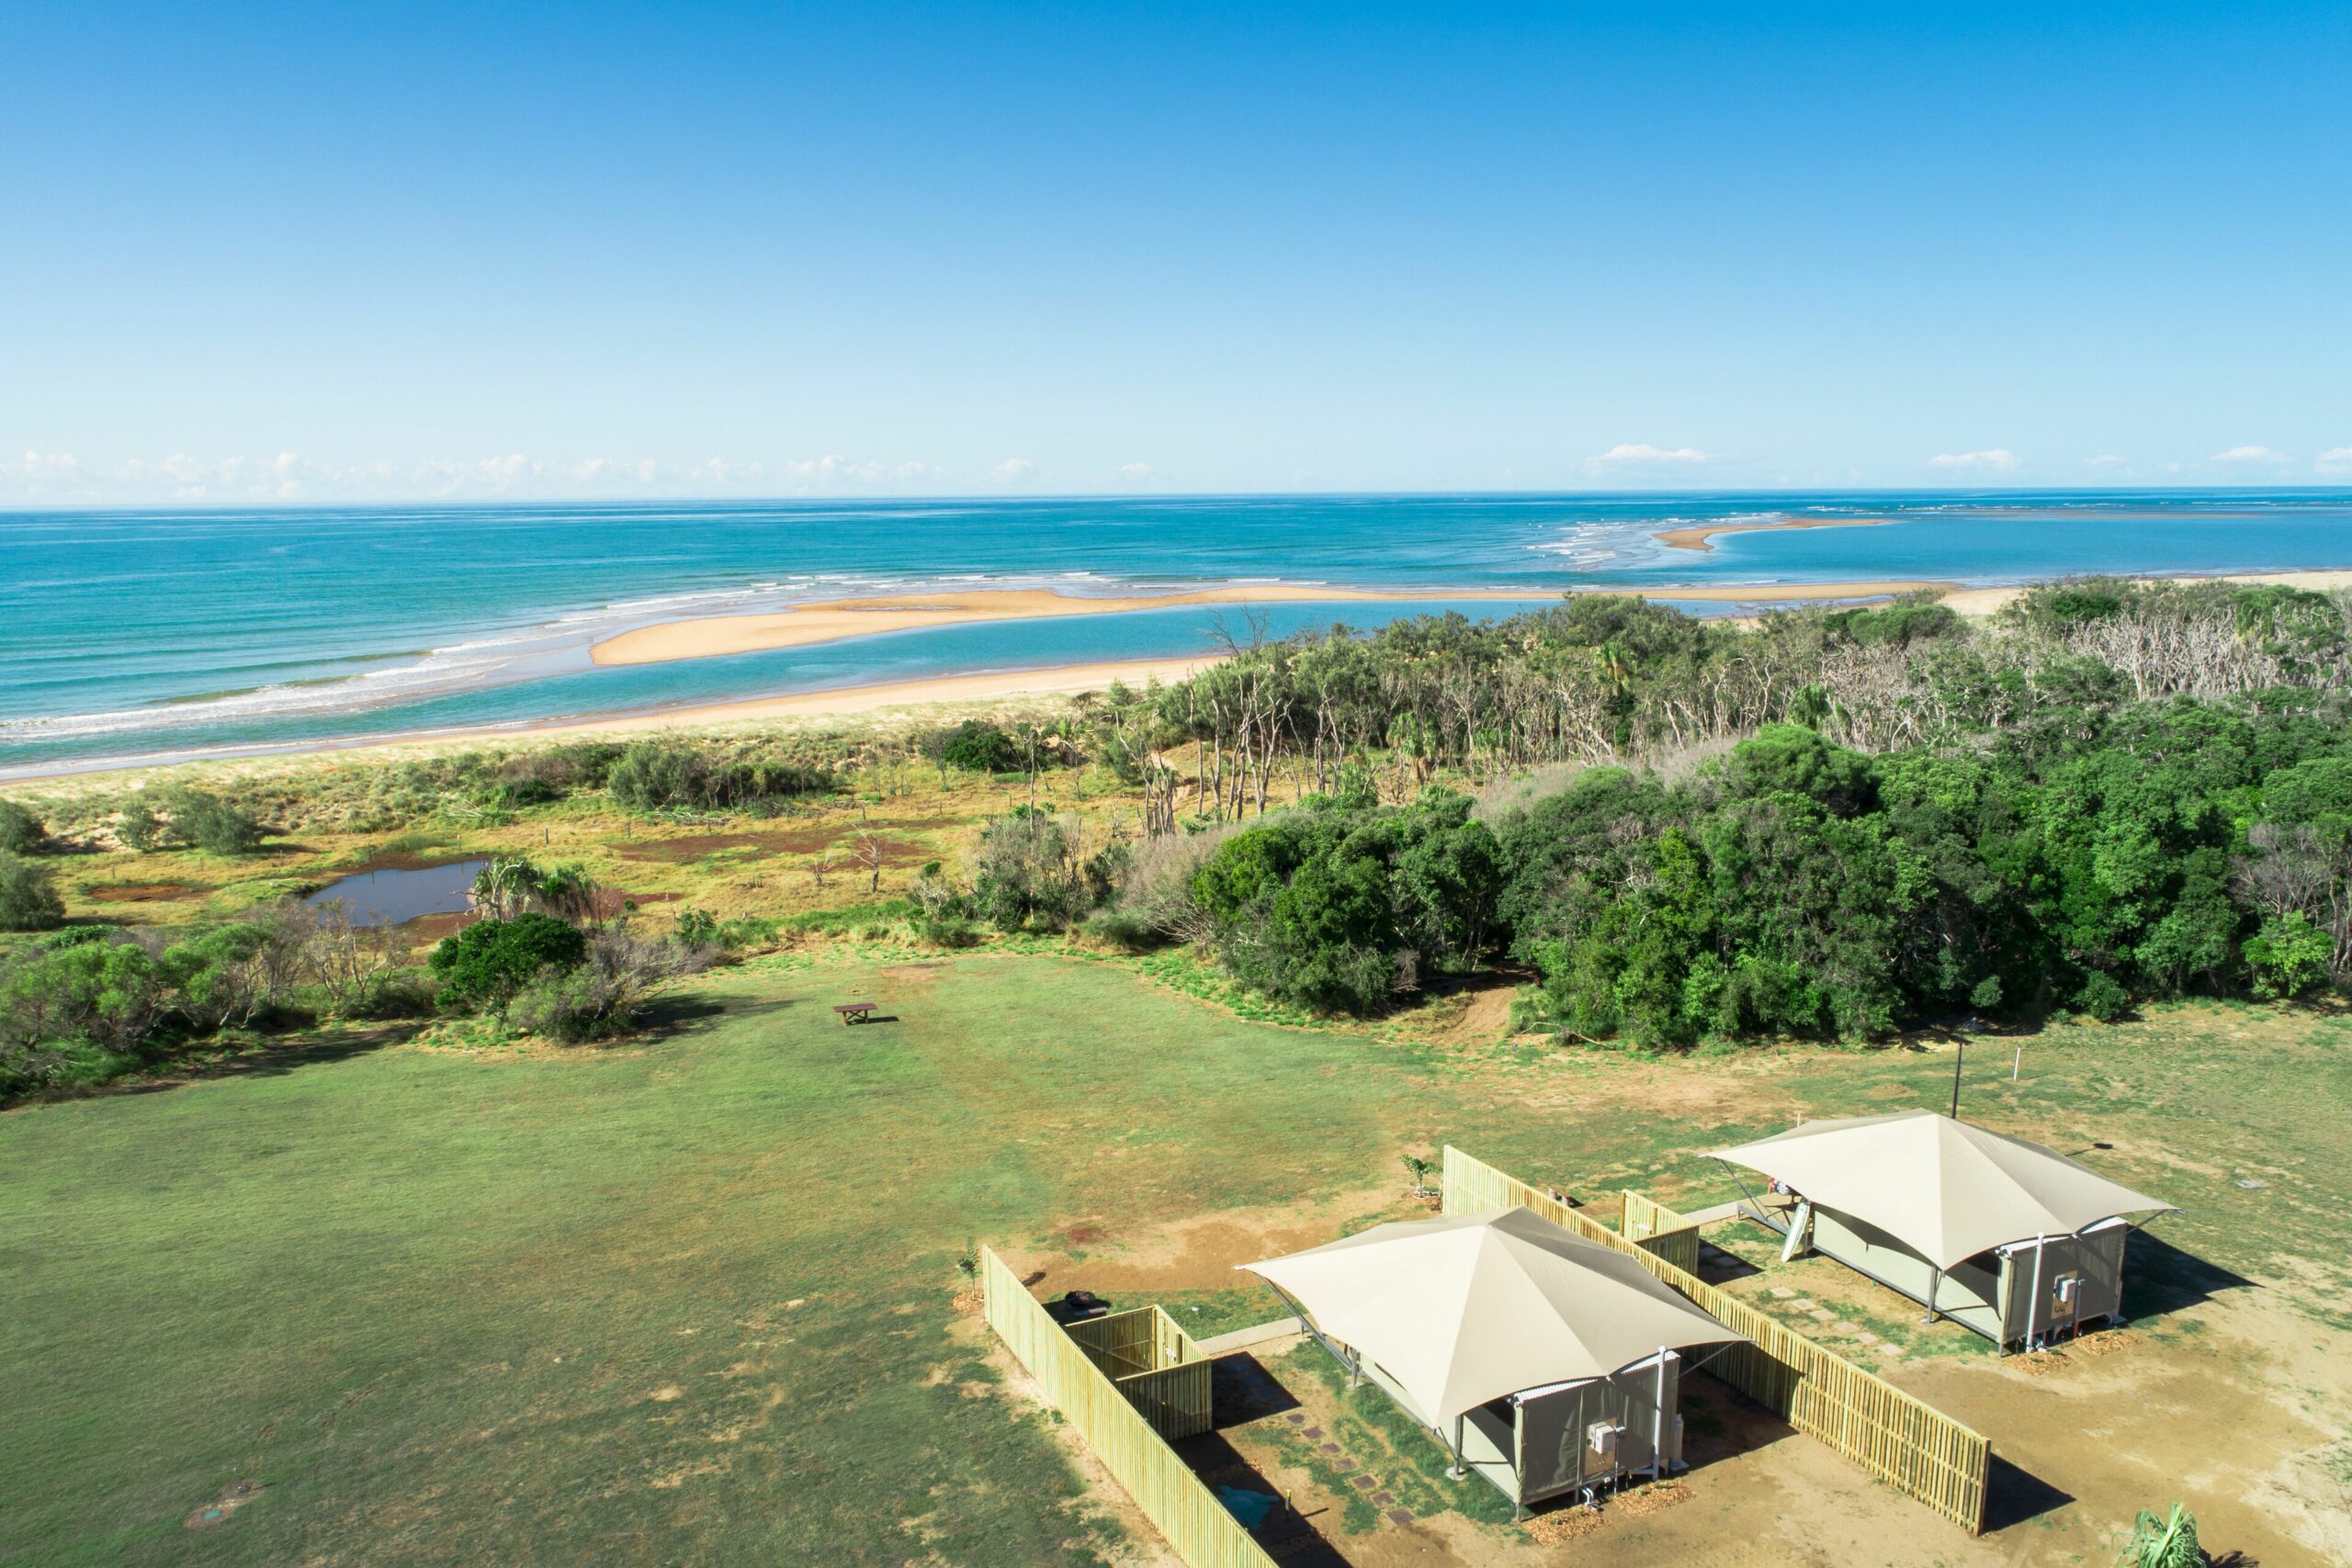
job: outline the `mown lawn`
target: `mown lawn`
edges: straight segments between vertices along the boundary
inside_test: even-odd
[[[1704,1201],[1714,1168],[1690,1154],[1809,1114],[1940,1102],[1949,1053],[1783,1051],[1679,1063],[1413,1043],[1395,1031],[1290,1030],[1242,1020],[1105,964],[997,953],[922,966],[765,960],[703,984],[673,1031],[643,1048],[552,1055],[385,1049],[276,1055],[243,1075],[0,1115],[0,1561],[28,1563],[453,1562],[1081,1563],[1117,1549],[1040,1422],[957,1387],[989,1378],[949,1308],[956,1255],[971,1237],[1038,1247],[1082,1214],[1107,1248],[1184,1215],[1303,1201],[1403,1179],[1396,1153],[1445,1140],[1589,1197],[1629,1184]],[[2053,1030],[2031,1042],[2018,1089],[1988,1047],[1972,1064],[1969,1106],[2000,1123],[2114,1142],[2110,1169],[2192,1206],[2174,1240],[2223,1266],[2274,1274],[2346,1256],[2345,1111],[2352,1102],[2352,1030],[2340,1021],[2205,1008],[2118,1030]],[[181,1521],[243,1477],[266,1488],[223,1522],[191,1530]],[[866,993],[896,1021],[845,1030],[827,1004]]]

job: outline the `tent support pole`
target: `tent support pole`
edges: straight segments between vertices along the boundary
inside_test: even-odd
[[[1653,1441],[1653,1481],[1661,1480],[1668,1472],[1664,1444],[1667,1428],[1667,1364],[1669,1352],[1667,1347],[1661,1346],[1657,1353],[1657,1388]]]
[[[1453,1461],[1447,1473],[1451,1479],[1459,1480],[1465,1479],[1469,1472],[1462,1452],[1463,1430],[1466,1416],[1458,1413],[1454,1419],[1449,1447]]]
[[[2036,1348],[2037,1322],[2041,1313],[2041,1281],[2046,1236],[2038,1233],[2035,1241],[2035,1263],[2028,1306],[2028,1333],[2026,1338],[2026,1348],[2030,1353]]]
[[[1770,1224],[1765,1220],[1763,1207],[1747,1187],[1736,1168],[1727,1162],[1717,1158],[1716,1162],[1734,1179],[1759,1223]]]
[[[1934,1324],[1939,1315],[1936,1303],[1943,1270],[1939,1266],[1931,1266],[1930,1279],[1925,1303],[1928,1314],[1920,1321],[1924,1324]]]

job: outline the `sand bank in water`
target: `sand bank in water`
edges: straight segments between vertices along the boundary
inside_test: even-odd
[[[1239,604],[1538,600],[1568,589],[1376,591],[1318,585],[1233,585],[1169,594],[1088,597],[1041,590],[983,590],[966,592],[889,595],[816,602],[783,612],[692,618],[661,623],[620,633],[593,646],[590,656],[598,666],[627,666],[776,649],[898,631],[993,620],[1109,615],[1193,605]],[[1632,592],[1653,599],[1746,603],[1878,597],[1913,590],[1951,586],[1921,580],[1824,584],[1789,584],[1579,591]]]
[[[1795,518],[1767,522],[1734,522],[1692,525],[1657,533],[1653,536],[1668,547],[1702,552],[1713,551],[1712,537],[1719,535],[1749,532],[1883,525],[1895,521],[1885,517],[1823,517],[1819,518]]]

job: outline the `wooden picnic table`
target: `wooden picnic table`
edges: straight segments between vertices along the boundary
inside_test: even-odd
[[[834,1005],[833,1010],[842,1016],[845,1024],[854,1024],[867,1021],[876,1006],[873,1002],[863,1001]]]

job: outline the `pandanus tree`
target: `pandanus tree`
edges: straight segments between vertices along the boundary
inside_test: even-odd
[[[529,908],[540,894],[544,880],[537,867],[526,857],[493,857],[479,871],[468,897],[476,913],[495,919],[507,919]]]

